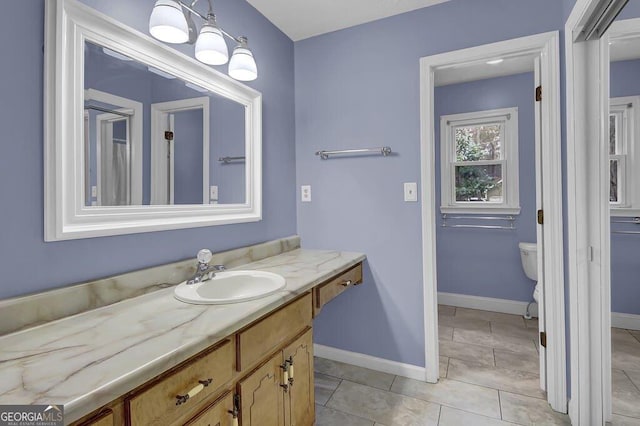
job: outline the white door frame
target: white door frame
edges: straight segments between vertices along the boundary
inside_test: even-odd
[[[573,424],[603,424],[612,419],[611,390],[611,333],[610,232],[608,128],[609,96],[609,39],[640,33],[640,24],[638,19],[614,22],[605,36],[599,40],[586,42],[574,42],[599,0],[577,0],[565,26],[567,129],[567,180],[568,206],[570,323],[571,347],[581,349],[571,351],[571,384],[572,394],[569,406],[569,413]]]
[[[141,205],[143,196],[143,138],[144,108],[142,103],[134,100],[94,89],[85,89],[85,102],[93,100],[103,103],[118,106],[117,111],[127,112],[132,114],[129,121],[130,149],[130,173],[131,205]],[[100,191],[100,185],[98,180],[97,187],[97,191]],[[97,127],[98,140],[101,137]],[[97,150],[100,151],[100,143],[98,143]],[[101,161],[98,155],[97,162]]]
[[[548,322],[551,326],[547,328],[548,377],[547,398],[553,409],[562,412],[567,411],[564,285],[562,203],[561,119],[560,114],[559,32],[550,32],[426,57],[420,59],[421,100],[421,171],[424,311],[426,381],[434,383],[439,379],[436,249],[435,214],[438,201],[435,196],[435,128],[434,105],[434,71],[440,67],[492,59],[498,56],[539,52],[541,56],[541,77],[543,89],[542,124],[542,160],[545,165],[545,173],[543,177],[544,192],[545,224],[543,228],[544,242],[545,282],[550,284],[545,299]]]
[[[157,141],[164,140],[164,130],[166,130],[166,121],[162,117],[175,112],[201,109],[203,114],[203,132],[202,155],[203,178],[202,191],[202,204],[209,204],[210,166],[210,100],[208,96],[156,103],[151,103],[151,204],[167,204],[167,189],[166,144],[158,144]],[[170,186],[170,203],[173,204],[173,179]],[[173,170],[173,155],[171,155],[171,162]],[[172,171],[171,176],[175,176]]]

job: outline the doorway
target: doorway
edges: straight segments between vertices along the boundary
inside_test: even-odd
[[[463,64],[486,63],[497,58],[515,58],[525,55],[533,55],[539,58],[539,78],[542,88],[539,116],[539,168],[544,165],[545,173],[537,173],[541,177],[537,192],[538,209],[544,210],[544,225],[538,227],[538,258],[539,280],[544,283],[540,298],[543,316],[540,326],[546,337],[546,353],[541,356],[543,372],[541,385],[546,385],[547,399],[555,411],[566,412],[565,344],[563,244],[562,231],[562,186],[560,145],[556,143],[560,137],[559,78],[558,33],[552,32],[421,58],[421,104],[422,128],[421,157],[423,209],[422,216],[423,244],[423,265],[426,377],[427,381],[435,383],[439,378],[438,319],[438,297],[436,247],[436,223],[441,223],[436,210],[440,200],[436,199],[436,155],[435,110],[434,101],[437,70],[453,69]],[[503,195],[484,190],[485,198],[508,196],[509,191],[505,187]]]

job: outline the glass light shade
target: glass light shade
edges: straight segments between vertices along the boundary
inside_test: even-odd
[[[149,20],[149,31],[152,36],[161,41],[168,43],[186,43],[189,39],[189,28],[181,6],[177,0],[157,0]]]
[[[254,81],[257,77],[257,65],[251,52],[247,47],[239,46],[234,49],[233,55],[230,60],[228,73],[233,78],[240,81]]]
[[[195,57],[200,61],[206,64],[213,65],[221,65],[227,63],[229,59],[228,48],[226,43],[220,30],[212,25],[206,24],[202,28],[195,44]]]

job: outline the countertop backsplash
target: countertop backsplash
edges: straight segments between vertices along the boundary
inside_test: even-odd
[[[35,294],[2,300],[0,300],[0,336],[20,330],[112,304],[176,285],[190,277],[195,272],[196,260],[196,252],[193,258],[83,283]],[[300,239],[297,235],[289,237],[214,254],[210,264],[222,264],[228,268],[232,268],[297,249],[300,245]]]

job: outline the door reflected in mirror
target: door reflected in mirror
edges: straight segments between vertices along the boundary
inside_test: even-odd
[[[84,111],[84,182],[85,206],[229,204],[246,204],[245,129],[245,106],[114,51],[90,42],[85,42],[84,81],[85,94]]]

